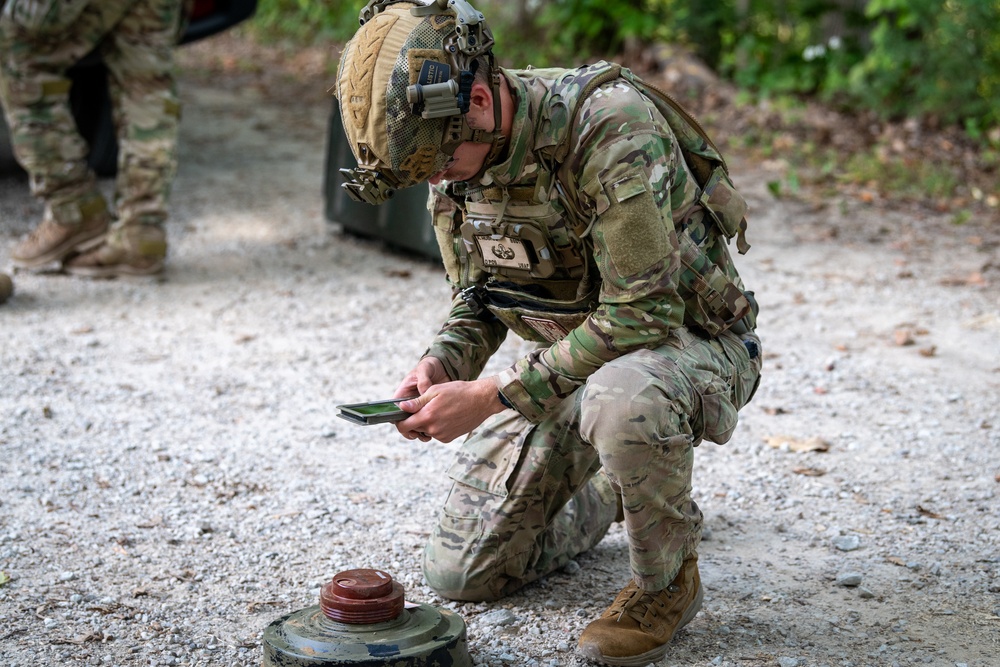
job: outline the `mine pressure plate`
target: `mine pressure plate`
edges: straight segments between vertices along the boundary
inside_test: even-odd
[[[356,569],[339,573],[321,589],[320,603],[277,619],[265,629],[263,667],[295,667],[336,665],[362,667],[470,667],[465,623],[457,613],[427,605],[404,602],[403,587],[382,570]]]

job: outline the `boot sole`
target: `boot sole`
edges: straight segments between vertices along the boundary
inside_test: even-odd
[[[120,276],[150,277],[162,274],[165,264],[162,260],[148,267],[136,267],[126,264],[107,266],[89,266],[79,267],[67,266],[63,268],[68,274],[82,277],[95,278],[112,278]]]
[[[108,226],[104,224],[102,228],[82,233],[69,239],[55,248],[35,257],[29,258],[23,258],[11,257],[11,263],[13,267],[23,270],[29,270],[47,268],[54,263],[60,262],[73,253],[89,250],[101,242]]]
[[[594,645],[578,649],[579,654],[593,661],[614,667],[645,667],[651,663],[655,663],[666,655],[669,647],[669,643],[680,629],[686,626],[696,615],[700,611],[703,601],[703,587],[699,586],[696,596],[681,618],[678,625],[670,639],[662,645],[645,653],[631,656],[604,656]]]

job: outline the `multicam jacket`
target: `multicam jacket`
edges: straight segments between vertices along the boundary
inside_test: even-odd
[[[0,12],[7,16],[16,24],[29,31],[36,32],[56,32],[66,28],[83,12],[91,0],[0,0]]]
[[[672,330],[683,325],[698,327],[704,307],[692,289],[699,276],[687,276],[690,256],[682,262],[682,248],[696,245],[728,283],[743,288],[720,231],[697,205],[702,193],[673,131],[652,100],[626,78],[616,78],[578,100],[590,74],[597,72],[601,64],[578,70],[502,70],[517,106],[505,161],[488,169],[479,185],[457,189],[454,184],[432,189],[429,204],[449,280],[455,292],[449,317],[425,354],[439,358],[452,379],[474,380],[510,330],[526,339],[547,342],[499,374],[498,387],[505,398],[527,419],[537,423],[603,364],[631,351],[663,345]],[[459,291],[476,285],[483,286],[488,313],[479,313]]]

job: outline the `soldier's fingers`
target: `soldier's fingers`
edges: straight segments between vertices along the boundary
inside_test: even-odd
[[[418,375],[417,382],[417,387],[418,393],[422,395],[426,393],[434,384],[432,377],[427,372],[422,372]]]
[[[423,407],[424,401],[420,398],[409,400],[410,401],[402,401],[397,405],[404,411],[412,414],[418,412]]]
[[[434,398],[438,395],[438,391],[433,389],[433,385],[425,391],[424,391],[416,398],[412,400],[402,402],[399,404],[402,409],[407,412],[414,413],[418,412]]]

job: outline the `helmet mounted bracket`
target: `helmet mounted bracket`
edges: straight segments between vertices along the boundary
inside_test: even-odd
[[[354,201],[377,205],[385,202],[393,196],[399,185],[393,181],[391,170],[380,168],[384,166],[366,144],[359,144],[358,149],[361,157],[358,167],[353,169],[340,168],[339,171],[346,181],[342,186],[347,193]]]

